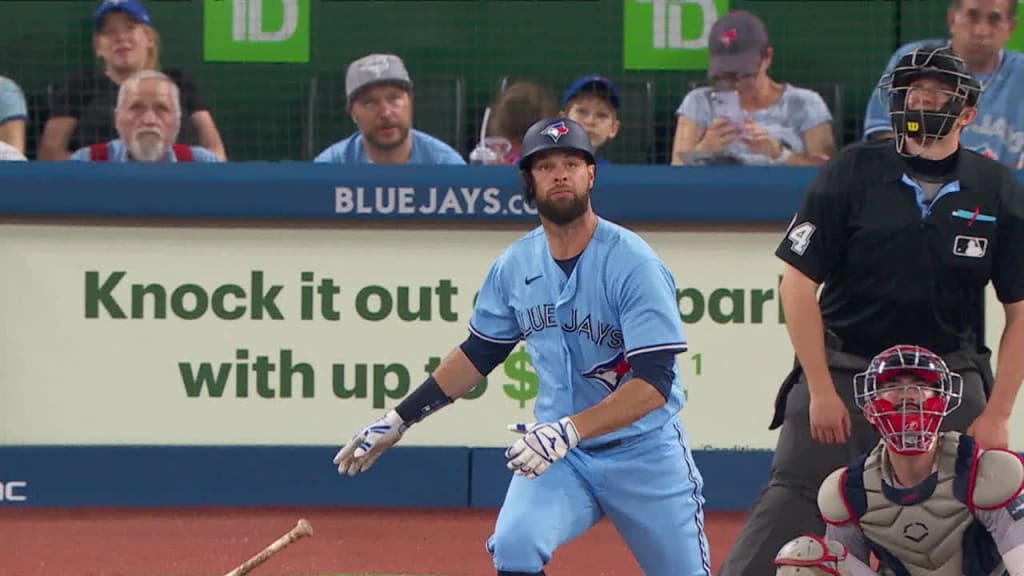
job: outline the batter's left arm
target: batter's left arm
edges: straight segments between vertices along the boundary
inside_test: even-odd
[[[640,378],[633,378],[622,385],[601,402],[571,417],[581,440],[600,436],[627,426],[665,404],[666,398],[649,382]]]
[[[665,266],[654,257],[640,263],[612,282],[610,294],[616,305],[626,351],[626,358],[630,363],[633,377],[618,387],[601,402],[571,417],[582,440],[597,437],[627,426],[665,404],[677,382],[675,356],[687,348],[678,309],[674,279]]]

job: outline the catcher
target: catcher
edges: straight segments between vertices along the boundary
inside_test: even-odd
[[[972,437],[955,432],[938,432],[942,419],[960,406],[962,378],[949,370],[940,357],[922,347],[899,345],[888,349],[873,358],[867,370],[854,377],[856,403],[883,438],[869,454],[830,474],[818,492],[818,508],[827,525],[825,538],[807,535],[788,542],[776,556],[777,576],[863,576],[880,574],[886,576],[1024,576],[1024,463],[1018,454],[1002,449],[981,450]],[[872,552],[880,569],[876,573],[868,564]]]

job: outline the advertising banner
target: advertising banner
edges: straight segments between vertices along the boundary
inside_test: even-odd
[[[335,444],[407,395],[466,334],[474,297],[491,262],[526,230],[384,230],[209,228],[7,225],[0,227],[0,308],[4,322],[0,355],[0,444],[296,445]],[[767,429],[776,392],[793,361],[777,291],[782,264],[772,254],[782,232],[642,232],[675,275],[680,316],[691,348],[677,359],[688,402],[681,414],[695,449],[772,449],[777,435]],[[529,420],[539,381],[521,345],[467,397],[413,428],[402,445],[504,447],[511,441],[505,424]],[[1002,320],[998,305],[990,301],[989,342],[997,342]],[[1010,440],[1019,447],[1021,419],[1015,418]]]

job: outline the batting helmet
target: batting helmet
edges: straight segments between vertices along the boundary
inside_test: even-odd
[[[981,84],[969,72],[965,62],[945,46],[921,46],[901,57],[891,72],[885,75],[880,82],[879,94],[888,93],[888,107],[890,118],[896,137],[897,150],[902,153],[906,137],[918,139],[925,145],[950,133],[957,119],[966,107],[975,107],[982,92]],[[934,78],[949,88],[943,92],[949,98],[938,110],[907,109],[907,98],[913,81],[927,77]]]
[[[532,161],[537,154],[544,151],[557,149],[577,151],[583,154],[588,164],[595,164],[595,157],[589,136],[583,127],[576,122],[567,118],[546,118],[538,121],[529,128],[523,137],[520,152],[519,166],[523,179],[525,201],[532,203],[535,198],[532,180],[529,174]]]

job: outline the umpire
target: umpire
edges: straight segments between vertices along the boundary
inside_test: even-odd
[[[896,137],[886,141],[852,145],[830,160],[814,180],[775,254],[785,262],[780,294],[797,363],[778,393],[771,429],[781,427],[768,484],[759,495],[740,535],[721,568],[719,576],[761,576],[774,573],[772,561],[784,543],[804,533],[825,534],[816,505],[817,488],[829,473],[871,449],[880,439],[854,403],[852,378],[879,352],[898,343],[920,345],[939,353],[964,380],[961,408],[943,421],[943,428],[970,432],[988,449],[1008,446],[1008,419],[1024,374],[1024,192],[1012,172],[997,162],[960,147],[960,132],[975,119],[981,88],[961,60],[944,47],[926,45],[906,55],[882,81],[882,93],[889,92],[889,113]],[[1006,313],[995,378],[981,332],[985,286],[991,280]],[[816,289],[824,283],[819,303]]]

